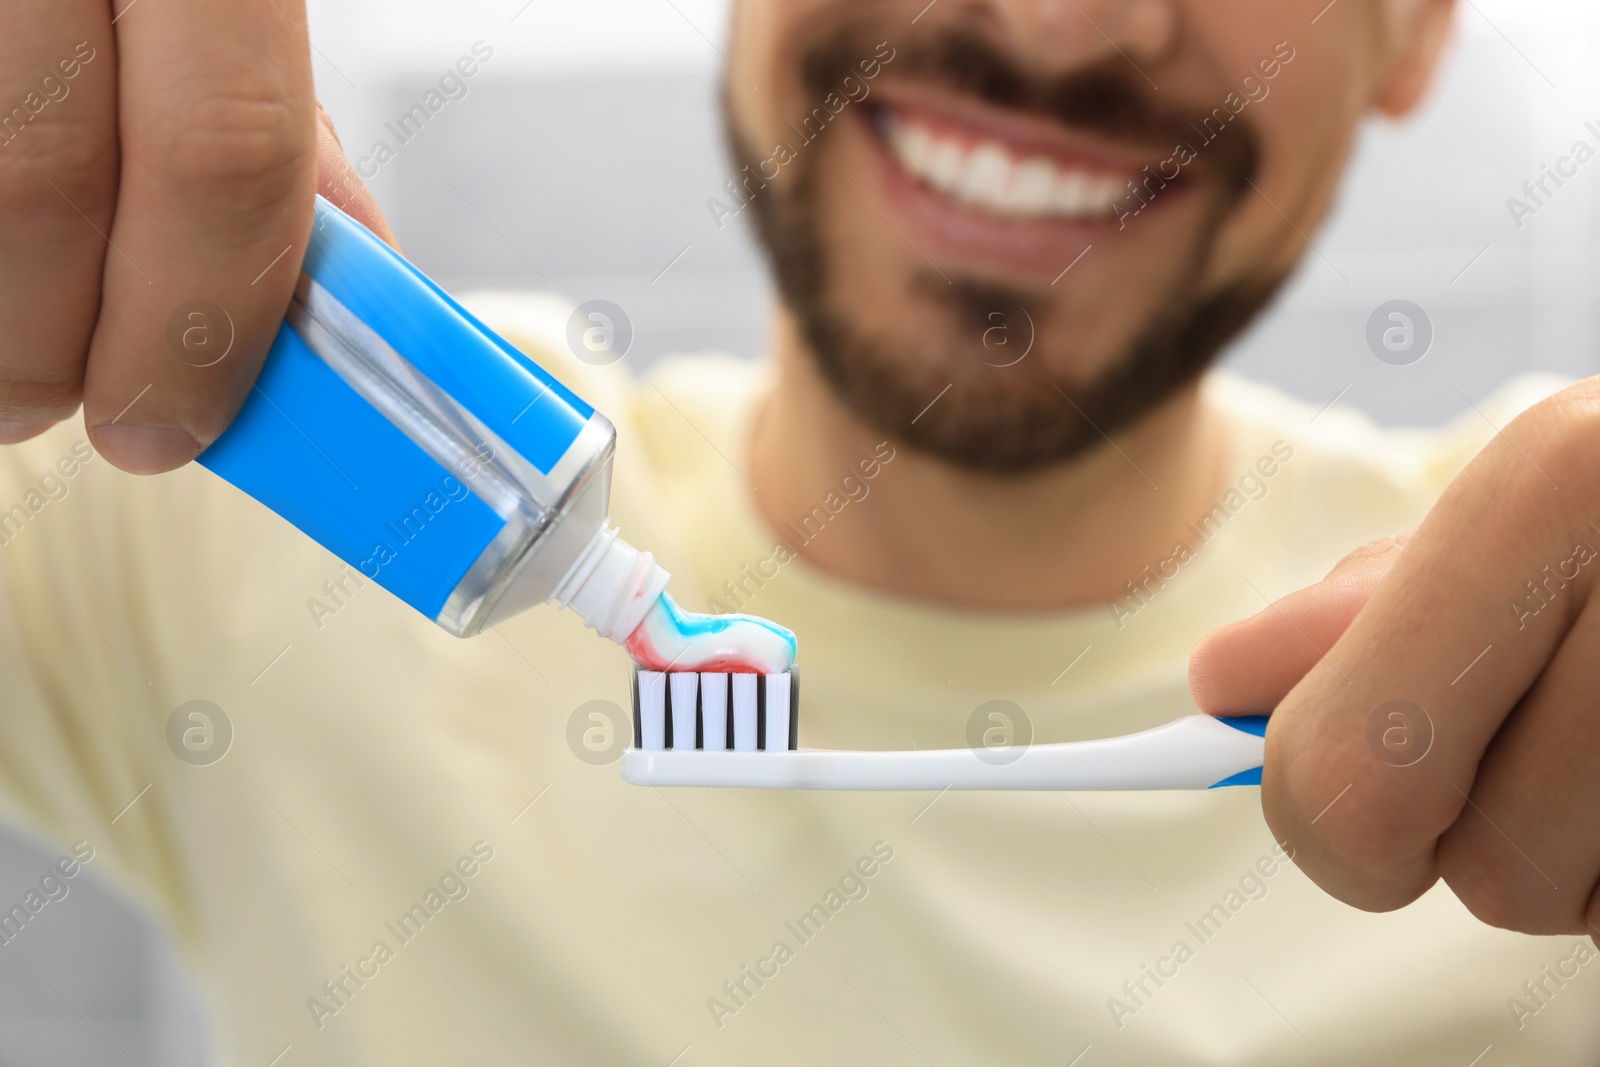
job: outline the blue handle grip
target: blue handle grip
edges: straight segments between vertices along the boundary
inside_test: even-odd
[[[1219,716],[1218,720],[1231,727],[1256,736],[1264,737],[1268,721],[1268,716]],[[1239,772],[1213,784],[1210,788],[1219,788],[1229,786],[1261,785],[1262,768],[1258,766]]]

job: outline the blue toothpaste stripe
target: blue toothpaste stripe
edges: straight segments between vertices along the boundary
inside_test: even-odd
[[[278,335],[258,383],[233,423],[199,458],[200,463],[253,496],[344,560],[432,619],[437,617],[455,586],[505,523],[497,514],[358,395],[285,324]]]
[[[787,644],[791,660],[797,655],[797,639],[793,632],[762,617],[744,614],[714,615],[686,611],[668,594],[663,591],[658,600],[666,617],[670,619],[678,635],[685,638],[724,633],[729,629],[756,626],[776,634]]]

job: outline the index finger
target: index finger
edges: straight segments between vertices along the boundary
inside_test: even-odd
[[[282,322],[311,226],[315,185],[315,103],[301,0],[243,0],[221,5],[204,0],[163,0],[126,6],[117,20],[122,174],[105,270],[103,307],[90,347],[84,398],[85,417],[96,448],[124,470],[148,474],[182,465],[219,435],[244,399]]]
[[[1509,713],[1540,675],[1590,593],[1592,568],[1562,575],[1563,589],[1533,627],[1515,606],[1529,597],[1530,585],[1598,535],[1584,503],[1600,500],[1600,471],[1592,457],[1600,419],[1600,388],[1590,381],[1545,401],[1514,421],[1452,483],[1348,629],[1274,711],[1268,731],[1262,802],[1274,834],[1296,849],[1296,862],[1323,888],[1348,903],[1374,911],[1400,907],[1420,895],[1438,879],[1437,844],[1467,805],[1481,758]]]

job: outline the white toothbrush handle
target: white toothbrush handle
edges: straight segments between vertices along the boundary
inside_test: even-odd
[[[1129,790],[1202,789],[1225,785],[1259,784],[1263,760],[1265,717],[1220,718],[1196,714],[1137,734],[1095,740],[1029,746],[1018,751],[954,749],[899,751],[800,750],[796,751],[625,751],[622,761],[623,778],[638,785],[847,790]]]

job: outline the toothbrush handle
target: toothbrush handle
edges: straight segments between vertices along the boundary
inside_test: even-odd
[[[658,785],[843,790],[1168,790],[1258,784],[1264,756],[1265,717],[1221,718],[1195,714],[1138,734],[1086,741],[1029,746],[1018,751],[953,749],[884,752],[809,750],[778,752],[628,751],[623,755],[622,774],[629,782]]]
[[[1222,717],[1195,714],[1141,733],[1092,741],[1035,746],[1023,752],[1014,765],[1015,777],[1028,784],[1008,787],[1067,790],[1211,789],[1224,786],[1259,785],[1264,757],[1266,716]]]
[[[1195,714],[1140,733],[1087,741],[1036,745],[1023,749],[1011,763],[1000,762],[988,751],[955,750],[947,776],[948,788],[1043,790],[1146,790],[1201,789],[1260,784],[1264,753],[1265,716],[1221,718]],[[931,787],[946,788],[945,782]]]

